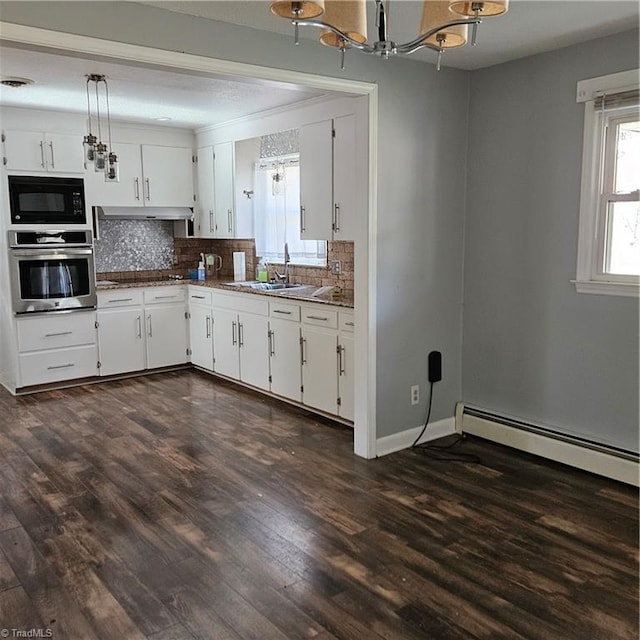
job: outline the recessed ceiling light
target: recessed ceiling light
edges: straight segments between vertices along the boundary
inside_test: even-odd
[[[170,117],[166,117],[157,117],[152,119],[158,122],[165,122],[170,121],[173,119]]]
[[[26,85],[34,84],[33,80],[27,78],[15,77],[4,77],[0,80],[0,84],[14,88],[18,88],[22,87]]]

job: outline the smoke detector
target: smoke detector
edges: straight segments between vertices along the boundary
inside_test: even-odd
[[[0,80],[0,84],[14,88],[20,88],[26,85],[34,84],[33,80],[27,78],[15,77],[5,77]]]

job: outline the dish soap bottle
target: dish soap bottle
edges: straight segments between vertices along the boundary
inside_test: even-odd
[[[268,282],[268,265],[267,261],[262,257],[257,268],[257,280],[264,283]]]
[[[200,255],[201,260],[198,264],[198,270],[197,268],[198,275],[197,279],[200,281],[204,281],[205,279],[205,266],[204,255],[202,252]]]

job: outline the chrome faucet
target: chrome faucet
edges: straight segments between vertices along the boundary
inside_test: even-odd
[[[280,274],[276,269],[275,274],[277,280],[282,283],[289,283],[289,270],[290,256],[288,248],[288,243],[285,242],[284,249],[284,262],[285,268],[283,274]]]

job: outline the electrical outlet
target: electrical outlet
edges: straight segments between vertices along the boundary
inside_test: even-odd
[[[419,385],[413,385],[410,390],[411,394],[411,405],[415,405],[419,404],[420,398],[420,390]]]
[[[335,260],[330,262],[331,270],[332,275],[340,275],[342,274],[342,270],[341,261],[339,260]]]
[[[173,255],[172,258],[172,264],[174,265],[178,265],[179,263],[179,258],[177,255]]]

